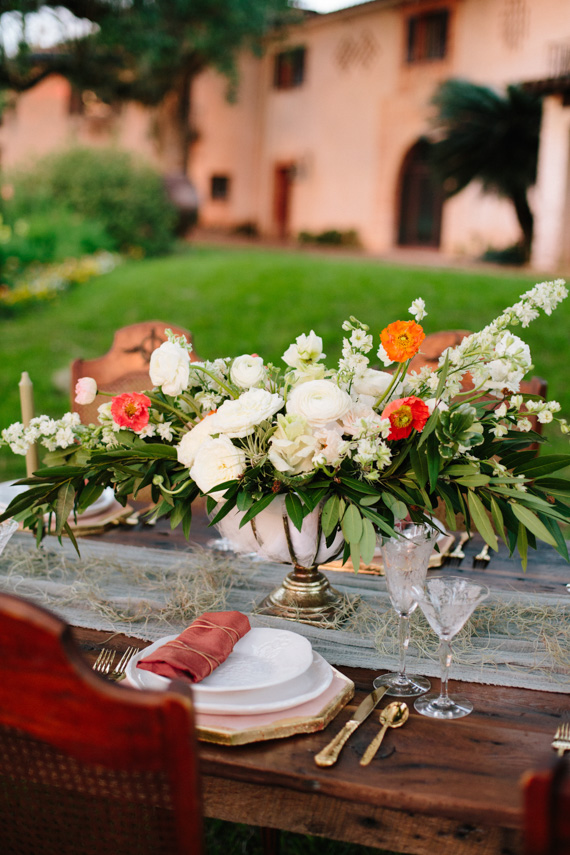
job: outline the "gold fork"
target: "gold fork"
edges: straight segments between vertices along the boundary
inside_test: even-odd
[[[557,750],[558,756],[563,756],[565,752],[570,752],[570,723],[563,723],[558,726],[552,743],[552,747]]]
[[[116,652],[111,649],[103,649],[98,656],[96,661],[93,666],[93,670],[103,673],[109,679],[113,681],[121,681],[125,676],[126,667],[133,656],[139,651],[135,646],[127,648],[114,669],[112,668],[115,658]]]
[[[111,649],[107,649],[103,648],[100,652],[93,666],[93,670],[105,674],[109,673],[115,657],[115,651]]]

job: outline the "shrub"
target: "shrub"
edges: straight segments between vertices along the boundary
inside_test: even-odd
[[[519,243],[502,249],[488,248],[481,257],[483,261],[498,264],[516,266],[524,265],[527,260],[525,248]]]
[[[31,171],[14,178],[14,206],[19,216],[25,216],[32,211],[44,210],[55,201],[86,218],[101,223],[116,249],[126,252],[141,248],[145,254],[154,255],[167,251],[171,246],[177,217],[175,209],[169,200],[161,176],[148,165],[137,162],[126,152],[113,149],[97,149],[77,148],[50,155],[43,159]]]
[[[100,250],[111,251],[115,247],[103,224],[94,220],[86,219],[64,208],[53,208],[49,211],[40,211],[18,219],[10,217],[10,206],[6,205],[7,227],[11,232],[0,248],[4,261],[6,277],[10,280],[29,264],[60,262],[68,258],[75,258],[93,253]]]
[[[298,236],[300,243],[313,243],[331,246],[360,247],[361,246],[357,231],[353,229],[344,231],[334,229],[330,229],[317,233],[313,233],[306,231],[301,231]]]

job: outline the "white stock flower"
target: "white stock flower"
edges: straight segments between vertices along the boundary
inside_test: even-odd
[[[408,309],[408,311],[415,319],[419,323],[427,314],[425,307],[425,301],[421,298],[416,298],[412,303]]]
[[[83,377],[77,380],[75,387],[75,402],[80,405],[87,405],[92,403],[95,399],[97,395],[97,384],[94,378],[88,377]]]
[[[202,444],[212,438],[212,434],[218,433],[218,429],[216,423],[216,413],[205,417],[199,422],[189,431],[183,436],[180,442],[177,446],[177,460],[189,469],[192,467],[197,453]]]
[[[166,341],[152,353],[149,368],[150,379],[154,386],[160,387],[164,394],[174,397],[181,394],[188,386],[189,376],[189,356],[188,351],[177,343]]]
[[[373,336],[369,334],[363,329],[356,329],[352,331],[350,338],[350,344],[352,347],[365,353],[369,352],[373,346]]]
[[[244,437],[252,433],[255,427],[262,422],[270,418],[282,408],[284,401],[279,395],[259,388],[254,388],[245,392],[236,399],[224,401],[215,414],[217,427],[219,432],[235,438]]]
[[[494,416],[497,418],[504,418],[507,412],[507,404],[503,401],[494,411]]]
[[[546,409],[538,414],[538,421],[543,424],[551,423],[553,419],[553,415],[551,411]]]
[[[250,355],[246,354],[235,358],[230,370],[230,377],[232,382],[237,386],[243,389],[248,389],[260,385],[265,381],[266,375],[262,357]]]
[[[190,471],[190,475],[197,485],[201,492],[210,494],[217,501],[222,501],[225,491],[210,492],[219,484],[239,478],[246,470],[246,458],[243,450],[234,446],[228,436],[221,436],[215,439],[210,438],[200,446],[193,465]]]
[[[522,432],[528,432],[532,430],[532,423],[528,418],[524,417],[517,420],[516,429]]]
[[[350,409],[352,401],[349,395],[330,380],[323,379],[308,382],[294,388],[291,393],[287,402],[287,413],[294,415],[298,415],[306,419],[311,427],[324,427],[330,423],[342,419]]]
[[[308,363],[318,361],[326,356],[322,351],[322,338],[317,336],[313,330],[308,334],[302,334],[296,338],[296,342],[289,347],[283,355],[282,359],[288,365],[294,368],[299,368]]]
[[[160,437],[167,442],[171,442],[174,436],[173,432],[172,427],[169,422],[163,422],[165,423],[160,423],[156,426],[157,432]]]
[[[314,469],[312,459],[318,444],[317,440],[311,432],[305,419],[294,416],[280,414],[277,418],[278,426],[271,438],[268,457],[275,468],[280,472],[290,475],[297,475]]]

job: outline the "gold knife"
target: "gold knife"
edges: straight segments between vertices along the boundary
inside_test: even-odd
[[[342,729],[324,749],[315,756],[315,762],[318,766],[323,767],[332,766],[337,760],[341,750],[348,739],[356,730],[359,726],[373,711],[387,690],[387,686],[380,686],[368,695],[360,704],[351,718]]]

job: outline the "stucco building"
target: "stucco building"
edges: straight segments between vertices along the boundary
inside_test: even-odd
[[[201,75],[194,85],[192,107],[193,142],[190,157],[190,174],[199,193],[201,225],[221,228],[254,227],[265,236],[294,236],[303,231],[355,230],[364,248],[380,254],[399,246],[425,246],[450,256],[476,256],[489,247],[504,248],[520,237],[515,215],[508,202],[482,193],[476,183],[446,201],[444,191],[430,180],[424,140],[431,127],[431,99],[439,83],[453,76],[500,88],[510,83],[532,83],[545,97],[537,182],[530,199],[536,217],[533,265],[541,270],[558,270],[570,267],[570,0],[373,0],[367,3],[326,15],[310,15],[258,58],[244,52],[239,60],[240,77],[235,101],[226,100],[227,81],[212,70]],[[32,153],[38,154],[71,140],[100,144],[113,140],[158,160],[152,136],[153,116],[132,104],[117,113],[93,103],[74,116],[64,81],[54,77],[20,98],[15,111],[7,114],[0,135],[2,163],[7,167]]]

